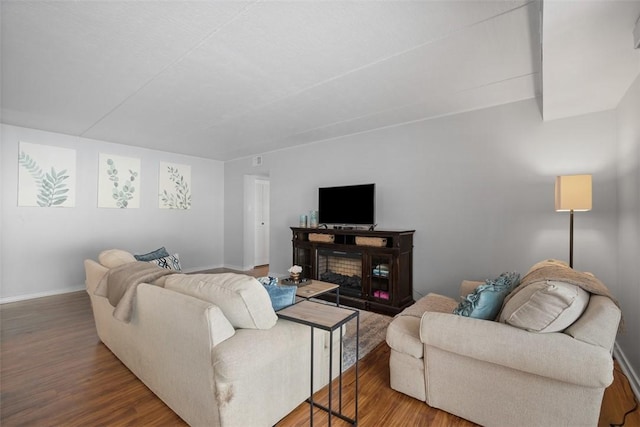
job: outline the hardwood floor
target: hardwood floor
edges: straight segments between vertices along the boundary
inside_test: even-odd
[[[121,426],[182,426],[187,425],[148,389],[97,339],[88,296],[84,291],[8,304],[0,305],[0,425],[5,426]],[[388,366],[389,348],[383,343],[360,362],[359,426],[473,426],[468,421],[429,407],[423,403],[390,389]],[[626,379],[616,366],[614,383],[606,391],[601,414],[600,426],[622,423],[623,414],[633,407],[634,401]],[[304,403],[277,424],[281,427],[309,425],[309,406]],[[345,373],[344,383],[347,387],[343,402],[346,414],[354,414],[353,393],[355,373],[353,367]],[[640,426],[640,415],[638,410],[627,416],[625,426]],[[326,425],[326,413],[317,410],[313,422],[319,426]],[[326,402],[326,388],[315,397]],[[347,425],[334,417],[334,426]]]

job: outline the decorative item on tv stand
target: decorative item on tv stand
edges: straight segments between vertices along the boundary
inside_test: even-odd
[[[291,266],[288,270],[290,274],[290,280],[294,283],[296,284],[300,282],[300,279],[302,271],[302,267],[296,265]]]
[[[317,228],[318,226],[318,211],[316,210],[311,210],[309,216],[309,227],[312,228]]]

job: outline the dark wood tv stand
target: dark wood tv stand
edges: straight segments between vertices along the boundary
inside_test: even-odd
[[[340,303],[350,306],[386,314],[394,315],[413,303],[413,238],[414,230],[398,231],[377,230],[373,231],[347,228],[333,229],[292,227],[293,263],[303,267],[302,277],[340,284]],[[334,302],[336,297],[332,294],[323,294],[319,298]]]

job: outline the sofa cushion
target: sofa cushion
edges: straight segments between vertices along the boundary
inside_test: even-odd
[[[165,288],[190,295],[213,303],[219,306],[231,324],[237,329],[243,328],[250,329],[269,329],[274,326],[277,320],[277,316],[272,308],[271,301],[267,292],[261,284],[253,277],[241,274],[228,273],[220,274],[195,274],[191,275],[179,274],[170,275],[165,282]]]
[[[233,339],[225,341],[212,349],[212,362],[214,367],[217,384],[224,383],[232,384],[239,379],[246,378],[255,378],[261,376],[260,372],[266,369],[273,369],[276,360],[281,359],[287,354],[298,351],[302,341],[307,345],[305,355],[309,353],[309,331],[302,325],[288,321],[281,320],[267,333],[258,330],[244,329],[236,331]],[[307,358],[304,366],[308,369],[309,359]],[[277,375],[273,375],[275,380],[280,379]],[[273,387],[265,385],[267,390]],[[310,380],[306,376],[307,384]]]
[[[99,263],[104,266],[108,268],[113,268],[126,263],[135,262],[136,260],[134,256],[130,253],[126,251],[119,249],[110,249],[101,252],[98,256]]]
[[[134,255],[135,259],[139,261],[150,261],[161,258],[166,257],[170,255],[164,246],[155,250],[145,254],[138,254]]]
[[[171,270],[180,271],[182,270],[179,258],[179,254],[176,254],[150,260],[149,263],[152,263],[162,268]]]
[[[589,293],[577,286],[563,282],[549,280],[533,283],[520,289],[507,301],[500,315],[500,322],[529,331],[542,333],[563,331],[577,320],[587,307],[589,300]]]
[[[463,316],[487,320],[493,320],[497,317],[505,298],[517,285],[520,277],[518,273],[510,272],[505,272],[495,279],[487,279],[484,284],[479,286],[471,293],[466,296],[459,304],[452,313]]]

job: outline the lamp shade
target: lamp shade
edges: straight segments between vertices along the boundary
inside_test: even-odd
[[[557,176],[555,184],[555,211],[589,211],[592,207],[592,175],[570,175],[568,176]]]

